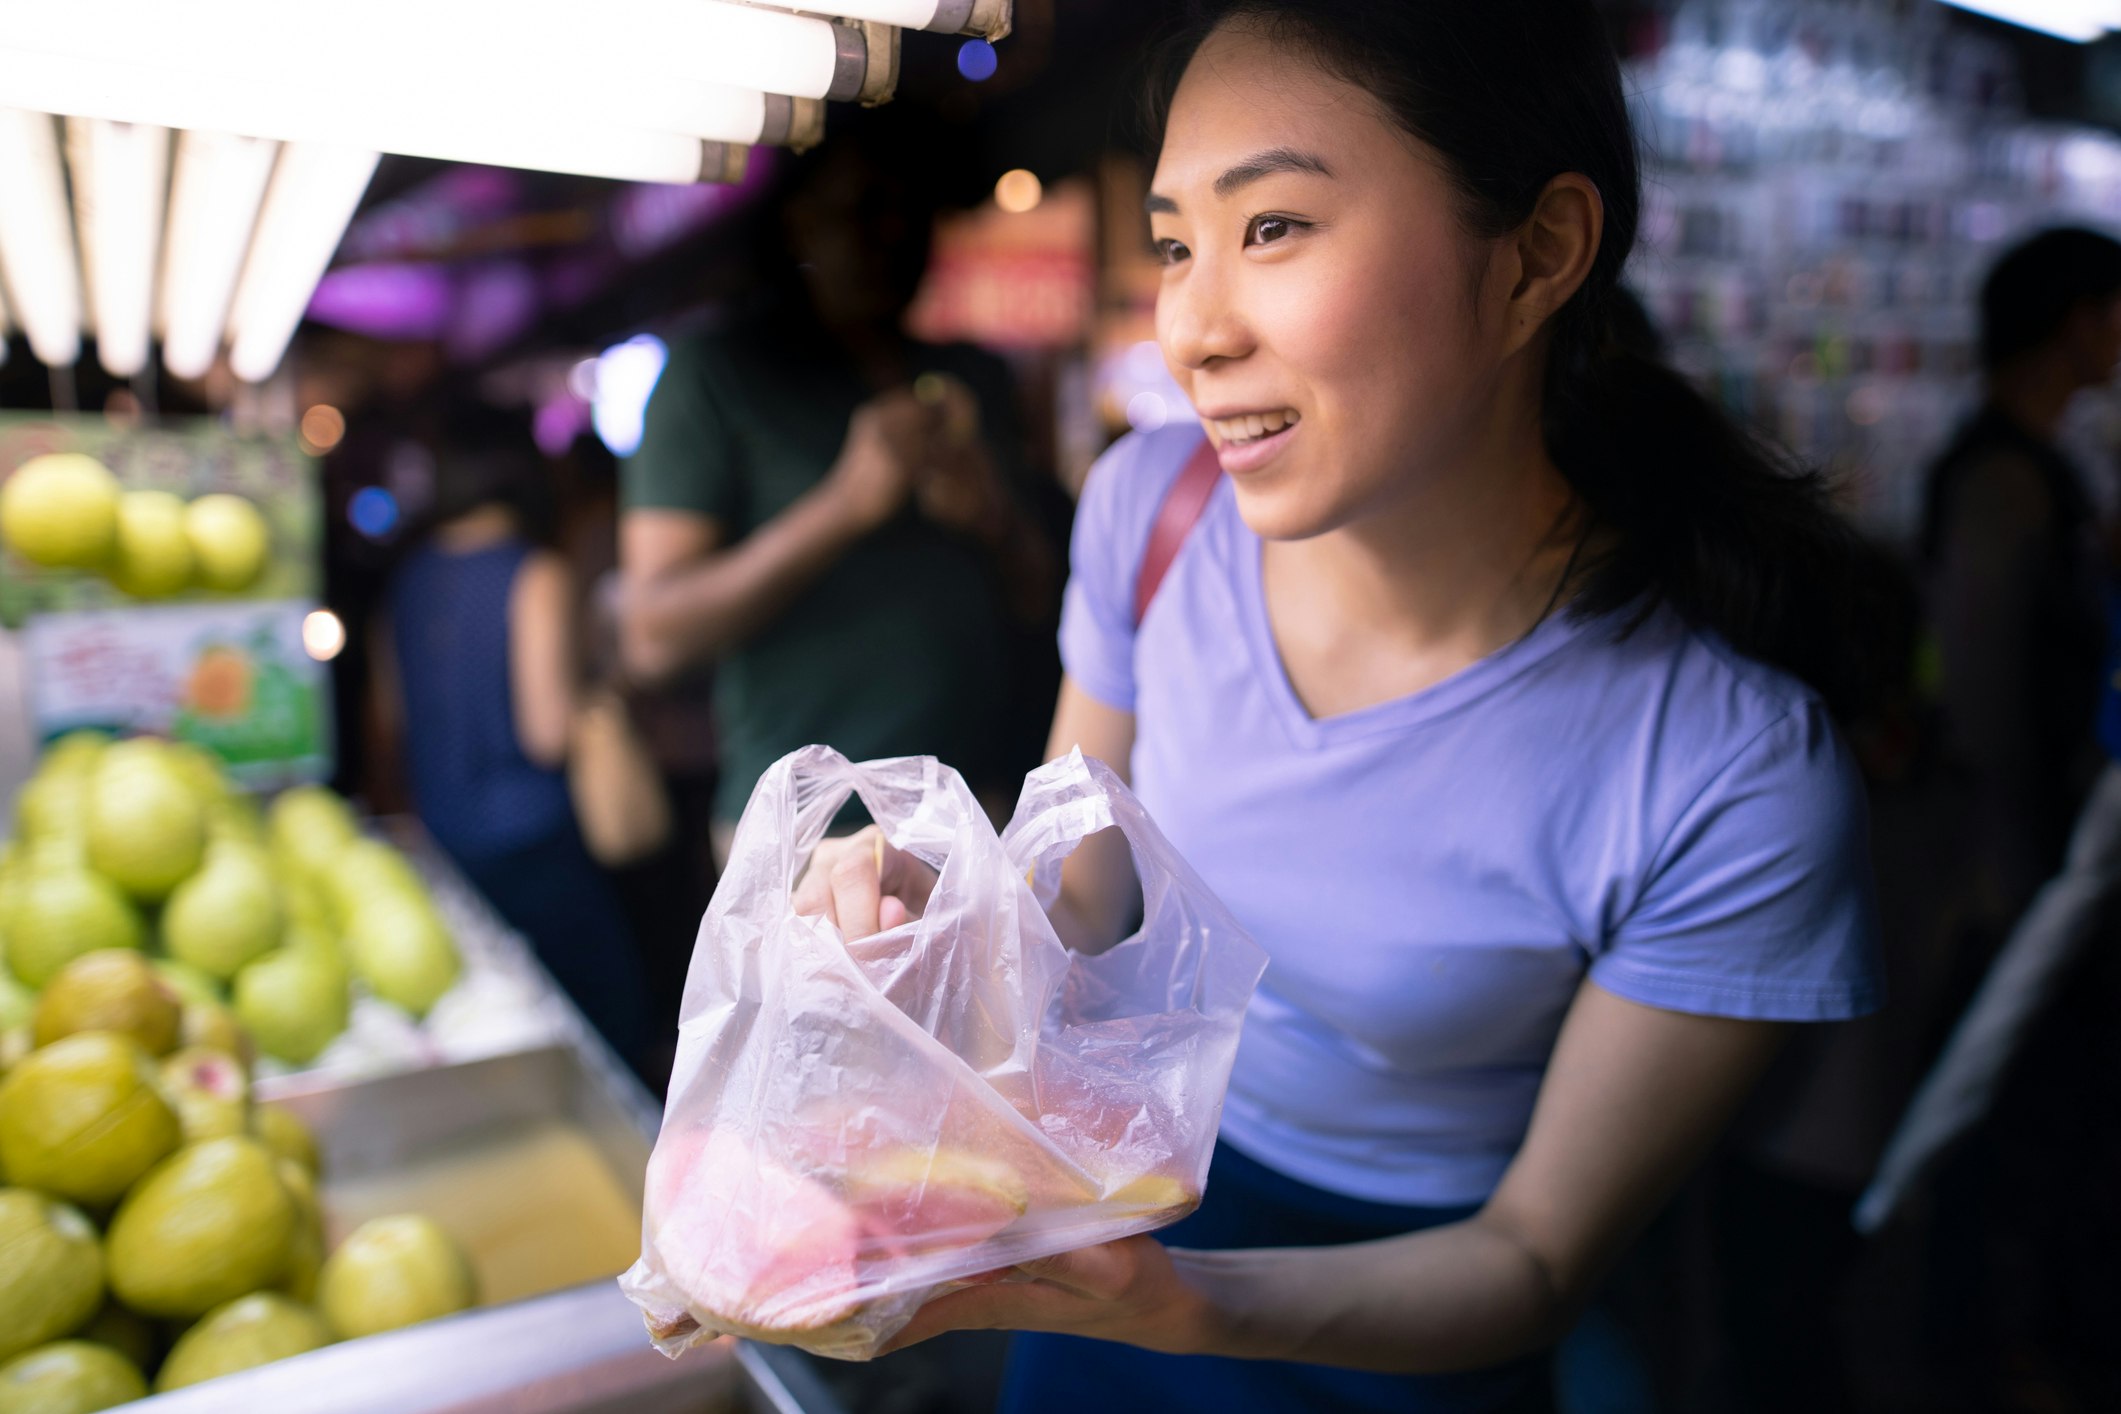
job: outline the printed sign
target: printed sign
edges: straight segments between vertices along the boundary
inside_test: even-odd
[[[148,733],[196,743],[218,754],[241,783],[256,788],[326,777],[331,764],[330,695],[327,671],[304,651],[301,630],[310,601],[191,604],[56,612],[33,617],[23,634],[34,726],[45,740],[82,727],[117,733]]]

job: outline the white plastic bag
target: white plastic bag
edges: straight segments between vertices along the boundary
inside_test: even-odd
[[[1203,1189],[1240,1024],[1265,956],[1172,848],[1111,770],[1076,753],[1028,776],[1015,817],[999,838],[962,779],[929,757],[854,764],[829,748],[808,747],[780,760],[759,782],[740,822],[725,876],[701,925],[686,987],[670,1098],[646,1182],[642,1257],[620,1280],[666,1354],[724,1332],[865,1360],[931,1297],[964,1278],[1161,1226],[1193,1210]],[[792,912],[791,886],[851,791],[893,841],[941,873],[923,917],[849,946],[829,921]],[[1133,937],[1098,957],[1067,952],[1045,916],[1064,859],[1084,837],[1116,824],[1132,845],[1146,919]]]

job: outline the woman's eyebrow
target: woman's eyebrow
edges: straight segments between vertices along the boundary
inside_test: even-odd
[[[1213,183],[1214,194],[1219,198],[1226,198],[1247,185],[1270,175],[1285,173],[1302,173],[1331,178],[1334,174],[1322,158],[1298,149],[1282,147],[1261,151],[1227,169]],[[1151,214],[1176,214],[1179,209],[1175,199],[1151,192],[1145,200],[1145,210]]]

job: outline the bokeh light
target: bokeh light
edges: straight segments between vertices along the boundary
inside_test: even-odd
[[[998,68],[998,57],[994,46],[986,40],[973,38],[961,45],[956,60],[958,70],[963,77],[974,82],[984,81],[992,77]]]
[[[348,520],[357,531],[371,540],[383,540],[395,529],[400,518],[398,499],[387,489],[379,486],[366,486],[355,492],[348,503]]]
[[[304,647],[311,658],[320,662],[332,661],[343,649],[346,642],[346,631],[342,620],[329,609],[318,609],[307,614],[303,620],[301,633]]]
[[[606,350],[596,359],[592,423],[599,437],[615,456],[629,456],[637,449],[642,438],[645,408],[668,358],[667,348],[661,339],[644,333]]]
[[[1152,391],[1144,391],[1136,394],[1127,402],[1125,413],[1129,425],[1137,431],[1154,431],[1165,426],[1169,418],[1169,408],[1162,394]]]
[[[306,449],[315,455],[330,452],[343,440],[346,428],[345,419],[338,409],[327,404],[316,404],[304,412],[299,425],[301,439]]]
[[[1042,199],[1042,186],[1036,175],[1025,169],[1014,169],[1003,174],[996,184],[994,198],[1001,210],[1013,214],[1021,214],[1036,208]]]

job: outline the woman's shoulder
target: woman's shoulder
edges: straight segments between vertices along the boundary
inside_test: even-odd
[[[1818,693],[1791,673],[1740,653],[1716,632],[1689,623],[1666,605],[1648,610],[1622,611],[1589,628],[1587,636],[1605,661],[1606,697],[1623,714],[1653,725],[1658,757],[1685,776],[1710,777],[1742,758],[1781,746],[1804,756],[1831,758],[1839,755],[1830,714]]]
[[[1133,431],[1121,437],[1096,460],[1088,474],[1080,499],[1078,520],[1092,525],[1103,542],[1130,548],[1137,559],[1172,484],[1203,437],[1197,423],[1173,423],[1152,431]]]

